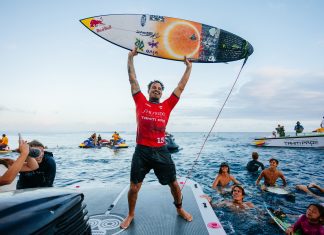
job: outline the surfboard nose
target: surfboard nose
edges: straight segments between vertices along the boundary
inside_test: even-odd
[[[250,56],[254,51],[254,49],[252,45],[248,42],[247,43],[247,56]]]

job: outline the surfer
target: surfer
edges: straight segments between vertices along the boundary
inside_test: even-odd
[[[252,159],[254,160],[249,161],[246,167],[249,172],[257,172],[259,168],[260,166],[263,171],[265,168],[263,164],[264,163],[259,162],[258,160],[259,156],[257,152],[253,152],[252,155]]]
[[[228,201],[228,200],[220,202],[216,204],[212,204],[213,207],[221,207],[226,206],[235,210],[242,209],[249,209],[254,208],[254,204],[251,202],[244,202],[245,192],[244,188],[242,186],[238,185],[234,185],[232,188],[231,194],[232,196],[232,201]]]
[[[165,144],[165,132],[170,113],[177,103],[189,79],[192,67],[192,63],[185,57],[184,62],[186,66],[185,72],[170,97],[160,104],[160,100],[164,87],[161,81],[155,80],[149,83],[148,90],[149,100],[147,100],[141,91],[136,76],[133,59],[137,54],[137,47],[128,53],[128,70],[129,80],[131,87],[131,91],[136,107],[137,129],[137,135],[136,140],[137,144],[132,159],[130,179],[130,187],[128,193],[128,203],[129,211],[127,216],[120,226],[124,229],[128,228],[135,215],[135,209],[138,193],[146,174],[153,169],[161,185],[169,185],[177,212],[182,218],[188,221],[192,221],[192,215],[185,211],[182,206],[182,194],[178,183],[176,179],[176,168],[169,152]]]
[[[286,230],[286,234],[291,235],[295,234],[296,231],[299,234],[311,235],[315,234],[322,235],[324,234],[324,229],[323,225],[324,219],[324,208],[322,205],[318,204],[310,204],[307,209],[305,214],[299,217],[299,219],[290,227]]]
[[[221,163],[218,174],[214,181],[212,185],[212,188],[215,189],[218,187],[216,186],[222,186],[220,187],[224,188],[228,186],[230,182],[233,182],[235,184],[240,184],[240,182],[236,180],[236,179],[234,176],[230,175],[230,168],[228,164],[229,163],[224,162],[222,163]]]
[[[314,183],[310,183],[308,186],[304,185],[296,185],[296,189],[303,191],[315,197],[320,199],[324,199],[324,188],[323,188],[318,185]]]
[[[285,178],[282,172],[276,169],[279,163],[280,162],[276,159],[272,158],[269,161],[270,165],[268,169],[263,170],[256,181],[256,185],[259,185],[260,180],[263,178],[264,178],[264,184],[266,187],[271,186],[275,186],[276,182],[279,177],[281,178],[283,182],[283,186],[285,187],[287,183]],[[263,190],[266,188],[263,186],[260,188]]]

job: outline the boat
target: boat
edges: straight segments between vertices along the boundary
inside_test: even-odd
[[[45,188],[16,190],[0,193],[0,234],[107,234],[123,234],[160,235],[164,234],[177,235],[226,235],[224,228],[206,198],[200,196],[204,194],[200,185],[195,181],[179,177],[178,181],[183,189],[183,205],[193,216],[193,222],[187,222],[178,216],[175,209],[169,187],[164,187],[155,182],[143,184],[136,206],[136,217],[126,231],[120,228],[121,223],[128,213],[127,193],[129,186],[113,185],[98,185],[93,182],[85,184],[79,183],[63,188]]]
[[[251,145],[254,145],[260,147],[279,147],[300,148],[324,148],[324,133],[317,132],[315,133],[307,133],[295,135],[289,135],[282,137],[267,137],[255,138]]]
[[[167,133],[165,137],[165,139],[166,145],[170,153],[174,153],[179,151],[180,150],[179,147],[180,146],[175,143],[175,140],[172,134],[168,133]]]
[[[0,149],[0,154],[5,154],[13,152],[12,151],[9,146],[6,146],[4,149]]]
[[[126,144],[126,140],[125,140],[121,138],[119,138],[116,143],[117,144],[114,144],[114,140],[112,139],[111,139],[109,144],[106,146],[112,149],[128,148],[128,145]]]
[[[88,138],[79,145],[79,148],[94,148],[96,147],[92,139],[90,138]]]

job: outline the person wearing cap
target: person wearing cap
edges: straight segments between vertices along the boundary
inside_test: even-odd
[[[227,200],[215,204],[211,204],[213,208],[218,207],[223,207],[225,206],[230,208],[236,211],[239,210],[249,209],[254,208],[254,204],[251,202],[244,202],[245,192],[244,188],[242,186],[238,185],[234,185],[231,191],[232,199],[231,201]]]
[[[53,156],[53,153],[44,150],[45,146],[40,142],[36,140],[32,140],[34,141],[29,142],[29,146],[33,148],[36,148],[40,150],[40,154],[39,156],[35,158],[39,166],[39,168],[33,171],[27,172],[22,172],[19,176],[19,178],[17,184],[17,189],[31,188],[42,187],[53,187],[53,183],[55,178],[56,172],[56,163]]]
[[[282,172],[276,169],[279,163],[280,162],[276,159],[272,158],[269,161],[270,165],[268,169],[263,170],[256,181],[256,185],[259,185],[261,179],[264,178],[264,186],[261,187],[261,189],[265,189],[265,187],[274,186],[276,186],[276,182],[278,178],[281,178],[283,182],[283,186],[285,187],[287,183],[285,178]]]
[[[258,160],[259,156],[257,152],[253,152],[252,155],[252,159],[254,160],[249,161],[246,167],[249,172],[257,172],[260,167],[261,167],[262,170],[266,169],[265,168],[263,164],[259,161]]]
[[[24,172],[36,170],[39,166],[37,162],[34,158],[28,156],[29,152],[29,145],[23,140],[19,140],[19,149],[20,154],[16,160],[5,158],[0,158],[0,192],[12,190],[16,190],[16,180],[15,182],[16,177],[19,172]]]
[[[212,185],[212,188],[215,189],[218,187],[216,186],[220,186],[223,188],[229,186],[229,183],[232,182],[235,184],[240,184],[240,182],[236,180],[234,176],[230,175],[230,168],[227,162],[222,162],[224,163],[221,163],[218,174],[215,179]]]
[[[132,96],[134,100],[136,108],[137,131],[136,136],[136,147],[132,158],[130,183],[130,187],[128,193],[128,215],[121,224],[120,227],[124,229],[128,228],[135,215],[135,208],[138,195],[144,179],[147,173],[152,169],[157,177],[160,184],[169,186],[172,195],[174,200],[174,204],[177,214],[186,221],[192,221],[193,218],[191,214],[184,210],[182,203],[182,194],[176,176],[176,169],[170,153],[167,148],[165,138],[165,133],[170,114],[178,102],[183,91],[189,79],[192,67],[192,63],[184,56],[184,62],[186,66],[185,71],[177,86],[166,100],[160,103],[164,88],[163,82],[156,80],[150,82],[148,86],[148,100],[141,90],[136,75],[134,65],[134,58],[137,54],[137,48],[135,48],[128,54],[127,67]]]
[[[294,128],[294,129],[296,133],[296,137],[298,133],[302,133],[304,129],[304,128],[300,123],[298,120]]]
[[[6,134],[4,134],[3,133],[2,138],[0,141],[0,150],[1,150],[5,149],[8,145],[8,141],[9,142],[7,135],[6,137]]]

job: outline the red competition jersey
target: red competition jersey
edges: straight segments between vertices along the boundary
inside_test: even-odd
[[[169,117],[172,110],[175,106],[179,100],[179,99],[176,95],[172,93],[170,97],[163,102],[158,104],[150,102],[146,99],[141,91],[133,95],[136,106],[137,132],[137,136],[136,140],[137,144],[153,147],[160,147],[165,145],[165,132]]]

